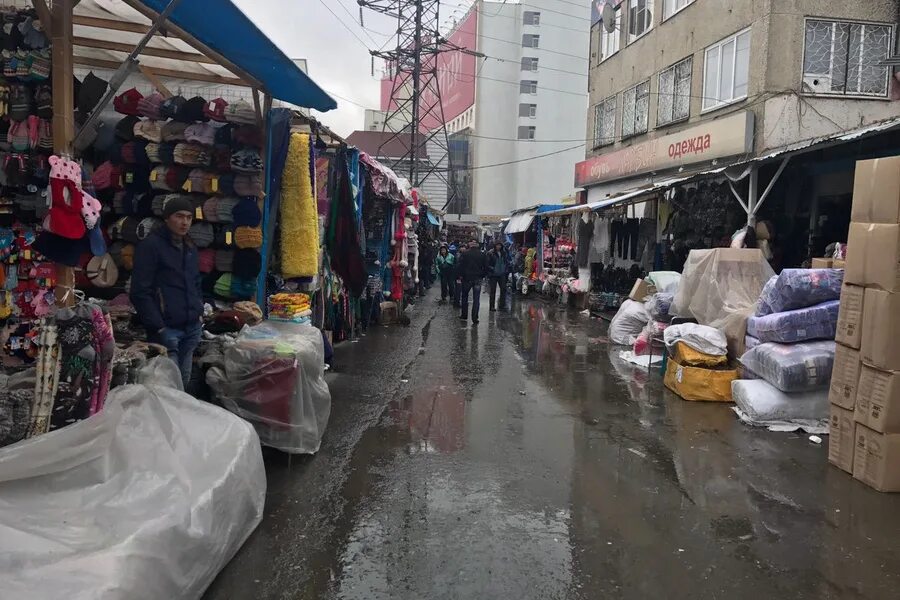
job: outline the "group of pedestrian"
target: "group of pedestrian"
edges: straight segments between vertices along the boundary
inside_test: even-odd
[[[484,280],[488,280],[490,312],[506,307],[508,278],[511,271],[511,262],[508,252],[501,242],[495,243],[492,249],[487,252],[483,251],[478,241],[473,239],[468,244],[463,251],[454,252],[454,246],[442,245],[435,260],[435,267],[441,283],[441,301],[445,303],[449,297],[454,306],[461,309],[459,318],[464,321],[469,320],[469,299],[471,293],[471,319],[473,324],[479,324],[480,297]],[[499,287],[499,305],[496,301]]]

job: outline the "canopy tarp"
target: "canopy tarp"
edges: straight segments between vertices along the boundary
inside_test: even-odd
[[[536,213],[536,209],[520,212],[512,215],[504,228],[504,232],[507,234],[513,234],[525,232],[529,229]]]

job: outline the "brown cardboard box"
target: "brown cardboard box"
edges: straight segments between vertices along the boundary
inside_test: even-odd
[[[839,269],[844,269],[846,268],[846,264],[844,260],[836,259],[835,258],[832,262],[832,268]]]
[[[878,159],[861,161],[857,162],[854,183],[854,189],[851,213],[851,221],[895,224],[900,223],[900,157],[890,157]]]
[[[815,269],[822,268],[832,268],[833,263],[833,259],[821,258],[812,258],[811,264],[811,268]]]
[[[833,404],[847,410],[853,410],[856,404],[857,392],[861,367],[859,351],[836,343],[836,349],[829,393],[829,401]]]
[[[863,317],[865,287],[850,285],[845,283],[842,287],[840,299],[840,308],[836,331],[836,342],[855,349],[860,349]]]
[[[861,370],[856,403],[855,420],[873,430],[883,433],[900,433],[900,371],[885,371],[864,365]]]
[[[630,299],[637,302],[645,302],[646,297],[656,293],[656,288],[645,280],[639,277],[636,281],[629,295]]]
[[[831,463],[848,473],[852,474],[854,457],[856,423],[854,421],[854,414],[852,410],[848,410],[832,404],[829,425],[830,430],[829,437],[828,458]]]
[[[876,432],[862,425],[857,424],[853,466],[853,477],[882,492],[900,492],[900,434],[886,434]]]
[[[844,282],[848,283],[878,288],[888,291],[900,291],[900,228],[899,224],[885,224],[852,222],[850,226]]]
[[[867,288],[865,292],[862,330],[861,359],[864,363],[884,370],[900,370],[900,294],[895,294],[872,288]]]

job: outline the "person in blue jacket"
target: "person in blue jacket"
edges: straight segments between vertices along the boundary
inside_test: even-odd
[[[193,219],[193,207],[190,201],[179,196],[166,201],[163,215],[166,225],[157,229],[136,246],[131,284],[130,298],[139,318],[147,330],[149,340],[167,348],[170,358],[176,362],[186,388],[190,378],[193,354],[199,344],[202,329],[201,324],[203,309],[198,249],[188,235]]]

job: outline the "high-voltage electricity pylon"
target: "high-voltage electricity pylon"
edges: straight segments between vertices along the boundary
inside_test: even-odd
[[[442,53],[458,51],[475,54],[472,50],[455,46],[442,37],[439,30],[440,0],[356,0],[361,6],[397,19],[397,43],[394,49],[383,51],[371,51],[372,56],[384,59],[392,88],[384,120],[383,131],[392,134],[382,141],[382,147],[403,148],[403,152],[390,167],[397,170],[404,165],[411,184],[417,188],[432,173],[448,184],[448,205],[457,194],[452,171],[449,138],[445,123],[438,70],[438,58]],[[453,78],[457,73],[447,73]]]

